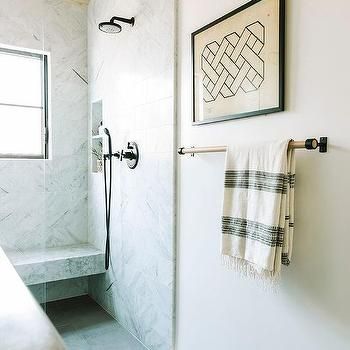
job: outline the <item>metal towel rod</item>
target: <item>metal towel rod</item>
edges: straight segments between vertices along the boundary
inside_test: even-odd
[[[320,153],[327,153],[328,139],[327,137],[320,137],[320,141],[314,138],[308,139],[304,141],[291,141],[288,147],[295,149],[301,149],[314,150],[318,148]],[[192,155],[202,153],[210,153],[227,152],[227,146],[214,146],[212,147],[193,147],[189,148],[181,147],[177,150],[179,155],[191,154]]]

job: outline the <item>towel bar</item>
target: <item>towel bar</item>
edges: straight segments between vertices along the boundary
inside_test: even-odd
[[[327,153],[328,137],[321,137],[319,141],[314,138],[308,139],[304,141],[291,141],[288,147],[295,149],[303,149],[314,150],[318,148],[320,153]],[[211,147],[193,147],[189,148],[181,147],[177,150],[179,155],[191,154],[192,155],[200,153],[210,153],[227,152],[227,146],[213,146]]]

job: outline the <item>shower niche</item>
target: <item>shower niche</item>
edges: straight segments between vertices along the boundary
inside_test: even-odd
[[[103,173],[103,135],[99,134],[99,129],[103,122],[103,109],[102,100],[100,100],[92,103],[91,120],[91,169],[92,173]]]

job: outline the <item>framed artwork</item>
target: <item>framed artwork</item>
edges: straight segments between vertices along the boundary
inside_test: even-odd
[[[285,26],[285,0],[253,0],[191,34],[192,35],[193,95],[193,124],[197,125],[266,114],[284,110],[284,48]]]

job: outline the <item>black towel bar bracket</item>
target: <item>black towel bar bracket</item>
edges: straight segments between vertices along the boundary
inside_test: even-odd
[[[321,137],[319,143],[319,152],[322,153],[326,153],[328,150],[328,138],[326,137]]]
[[[297,148],[304,148],[308,150],[314,150],[318,148],[320,153],[325,153],[327,152],[328,138],[326,137],[320,137],[320,138],[319,142],[317,139],[307,139],[304,144],[304,147],[300,147],[299,142],[294,142],[297,143],[298,143],[298,147],[294,147]]]

